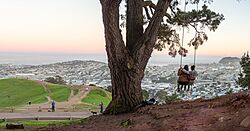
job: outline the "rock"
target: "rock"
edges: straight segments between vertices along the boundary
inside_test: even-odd
[[[224,122],[225,118],[224,117],[220,117],[219,120],[220,122]]]
[[[246,117],[240,124],[241,126],[246,127],[250,127],[250,116]]]
[[[15,123],[7,123],[6,125],[6,129],[24,129],[24,128],[23,124]]]

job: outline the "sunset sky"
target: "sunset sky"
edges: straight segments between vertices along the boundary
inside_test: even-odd
[[[0,0],[0,52],[47,52],[70,53],[105,53],[105,46],[104,35],[101,12],[101,7],[98,0]],[[215,1],[210,7],[216,11],[223,13],[226,19],[221,25],[217,31],[215,32],[208,33],[209,40],[202,46],[198,49],[198,54],[202,55],[223,56],[240,56],[245,52],[250,50],[250,18],[249,14],[250,10],[250,0],[242,0],[241,2],[237,2],[237,0],[214,0]],[[167,53],[167,51],[165,51],[156,54],[162,54]],[[186,38],[187,39],[192,34],[188,34]],[[189,50],[192,54],[192,49]]]

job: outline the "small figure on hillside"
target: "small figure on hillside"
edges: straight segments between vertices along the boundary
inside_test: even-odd
[[[189,71],[189,79],[188,90],[186,91],[189,91],[191,86],[193,86],[194,82],[198,75],[197,71],[195,69],[195,65],[192,65],[191,67],[191,71]]]
[[[104,111],[104,105],[102,101],[99,105],[100,107],[100,113],[103,113]]]
[[[53,100],[51,104],[52,106],[52,112],[55,112],[55,101]]]
[[[31,105],[31,101],[29,101],[28,104]]]

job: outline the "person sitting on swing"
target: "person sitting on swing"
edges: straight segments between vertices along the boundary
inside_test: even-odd
[[[180,67],[180,69],[178,71],[178,75],[179,77],[177,83],[178,83],[177,88],[177,92],[181,92],[179,91],[182,90],[184,86],[184,90],[186,90],[186,87],[189,83],[189,70],[188,72],[189,68],[188,70],[188,65],[185,65],[184,68]]]
[[[189,79],[188,90],[186,91],[189,91],[191,86],[193,86],[194,82],[198,75],[197,71],[195,69],[195,65],[192,65],[191,67],[191,71],[189,71]]]

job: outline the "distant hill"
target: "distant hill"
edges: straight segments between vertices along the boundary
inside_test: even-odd
[[[222,64],[235,63],[239,63],[241,59],[237,57],[224,57],[218,62]]]

